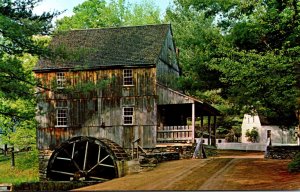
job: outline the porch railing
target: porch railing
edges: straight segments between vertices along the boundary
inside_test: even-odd
[[[185,125],[187,126],[168,126],[158,127],[157,130],[157,142],[160,143],[176,143],[180,142],[183,143],[192,142],[193,138],[192,133],[192,126],[191,126]]]

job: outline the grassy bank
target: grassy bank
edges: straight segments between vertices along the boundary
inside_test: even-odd
[[[29,151],[31,152],[26,152],[16,153],[15,156],[15,166],[13,169],[11,166],[11,157],[9,153],[8,157],[7,157],[2,154],[0,154],[0,183],[6,183],[19,184],[25,182],[35,182],[39,181],[38,166],[38,159],[37,152],[33,151]]]

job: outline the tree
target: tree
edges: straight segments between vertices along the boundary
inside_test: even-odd
[[[154,1],[150,0],[144,0],[139,4],[129,4],[127,8],[126,7],[125,6],[125,10],[127,9],[127,13],[126,11],[124,17],[123,22],[125,23],[121,24],[127,26],[132,25],[139,25],[154,24],[158,24],[162,22],[160,16],[160,11],[158,7],[156,5],[155,7]]]
[[[237,113],[256,113],[268,117],[271,122],[286,127],[291,127],[296,121],[294,113],[296,109],[298,93],[296,82],[295,66],[299,66],[299,3],[295,0],[282,1],[278,0],[262,1],[240,1],[234,0],[224,1],[190,0],[186,1],[180,0],[175,0],[176,7],[168,11],[168,15],[172,21],[176,22],[183,27],[175,28],[176,33],[182,34],[182,42],[178,40],[179,46],[188,47],[184,42],[191,45],[191,51],[187,52],[186,58],[195,60],[193,67],[188,60],[181,59],[181,62],[186,74],[186,79],[193,78],[190,82],[193,86],[195,81],[201,82],[202,86],[194,86],[194,87],[183,85],[191,91],[200,90],[210,90],[216,88],[210,83],[204,83],[210,79],[206,76],[212,75],[212,82],[216,82],[221,90],[220,95],[232,104]],[[184,30],[184,27],[194,29],[201,24],[203,26],[194,31],[194,36]],[[202,15],[202,20],[187,20],[188,13],[198,17]],[[193,37],[194,44],[189,41]],[[204,70],[209,75],[203,75]],[[182,25],[186,19],[186,25]]]
[[[180,0],[174,2],[175,6],[168,9],[166,13],[166,20],[172,23],[176,45],[180,49],[179,63],[183,74],[179,81],[180,87],[187,94],[195,96],[206,102],[211,104],[223,113],[222,117],[218,117],[218,126],[217,133],[219,137],[224,137],[232,132],[231,129],[240,123],[240,117],[232,111],[233,104],[228,100],[224,96],[226,92],[226,84],[222,83],[220,78],[221,72],[213,65],[212,61],[214,58],[218,58],[224,47],[226,47],[228,43],[221,32],[221,28],[215,25],[214,17],[207,17],[204,11],[200,11],[187,4],[188,1],[178,1]]]
[[[82,29],[91,28],[112,27],[132,25],[139,25],[161,23],[159,8],[154,5],[153,1],[148,1],[144,0],[141,4],[129,4],[124,0],[113,0],[108,3],[104,0],[87,0],[81,4],[73,8],[74,15],[69,17],[65,16],[65,17],[57,21],[57,30]]]
[[[189,94],[195,95],[197,91],[203,92],[209,90],[217,90],[223,86],[218,77],[221,74],[211,66],[210,62],[212,58],[216,57],[217,50],[225,42],[219,28],[213,26],[213,18],[207,18],[203,12],[196,10],[184,5],[183,1],[175,1],[173,9],[169,8],[166,15],[166,20],[172,23],[172,27],[174,28],[174,37],[176,41],[176,45],[180,51],[180,67],[182,68],[183,76],[180,80],[180,83],[183,88]]]
[[[51,26],[51,20],[59,13],[44,13],[41,15],[35,15],[32,11],[35,6],[40,0],[31,1],[27,0],[14,1],[10,0],[1,0],[0,3],[0,83],[0,114],[6,116],[24,118],[28,117],[20,111],[19,111],[8,106],[2,101],[6,100],[14,101],[20,99],[30,100],[33,96],[33,89],[34,83],[31,70],[26,70],[22,64],[21,57],[26,53],[34,55],[41,55],[46,53],[46,49],[43,41],[37,41],[32,37],[35,35],[45,35],[50,33]]]
[[[298,13],[299,5],[294,1],[281,1],[273,0],[271,1],[258,1],[247,3],[243,10],[248,9],[247,14],[239,17],[234,24],[232,24],[227,37],[232,46],[224,53],[226,59],[215,59],[218,68],[222,73],[223,82],[229,85],[229,97],[247,112],[252,111],[268,117],[270,121],[283,127],[290,127],[296,123],[296,119],[294,114],[297,106],[298,90],[296,86],[296,66],[299,65],[299,42],[296,41],[299,35],[299,17]],[[241,15],[241,12],[235,15]]]
[[[35,123],[34,119],[35,113],[35,98],[34,91],[35,83],[32,72],[32,67],[37,59],[30,56],[46,55],[49,53],[45,46],[45,41],[41,40],[36,41],[35,35],[46,35],[50,33],[52,27],[51,20],[60,13],[51,13],[45,12],[41,15],[37,15],[33,14],[33,8],[42,0],[21,0],[17,1],[9,0],[0,0],[0,87],[0,116],[1,122],[0,126],[4,133],[1,137],[1,141],[5,144],[15,145],[20,148],[33,144],[35,136]],[[12,150],[12,166],[14,166],[14,153]]]
[[[246,134],[245,134],[248,139],[247,140],[253,143],[257,142],[259,136],[258,131],[256,127],[253,127],[251,130],[251,132],[248,128],[246,131]]]

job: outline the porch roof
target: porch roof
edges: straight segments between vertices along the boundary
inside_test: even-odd
[[[195,104],[195,108],[196,116],[220,116],[221,114],[219,110],[215,108],[211,105],[205,102],[190,96],[184,94],[178,91],[176,91],[172,89],[158,83],[157,84],[157,90],[159,97],[158,105],[170,108],[175,108],[179,107],[181,112],[185,112],[190,113],[191,109],[189,106],[190,103],[190,105],[194,103]]]

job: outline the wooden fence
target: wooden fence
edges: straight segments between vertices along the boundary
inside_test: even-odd
[[[188,126],[168,126],[158,127],[157,130],[157,143],[171,143],[176,142],[174,143],[180,142],[184,143],[188,142],[192,142],[193,138],[192,131],[192,126]]]

